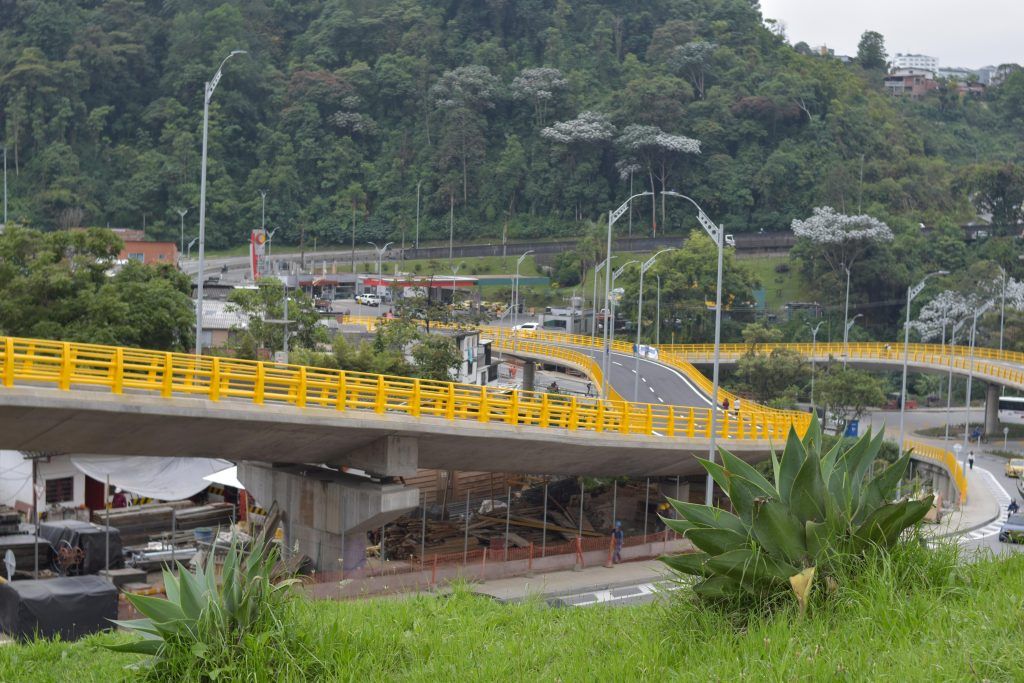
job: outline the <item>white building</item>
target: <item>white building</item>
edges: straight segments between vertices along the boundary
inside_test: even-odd
[[[908,69],[918,69],[930,72],[933,77],[939,67],[939,63],[938,58],[926,55],[897,53],[892,59],[891,66],[893,70]]]

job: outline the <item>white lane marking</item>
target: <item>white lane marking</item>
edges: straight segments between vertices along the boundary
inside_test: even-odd
[[[980,467],[974,468],[983,474],[986,485],[996,500],[999,507],[999,514],[996,520],[983,527],[976,529],[969,533],[961,535],[959,540],[961,544],[990,537],[998,534],[1008,514],[1007,507],[1012,499],[1010,495],[992,473],[988,470]]]
[[[649,390],[653,393],[655,393],[655,389],[654,391],[653,387],[648,386]]]
[[[666,591],[672,591],[681,588],[680,584],[663,583],[659,584],[649,583],[614,589],[607,589],[567,596],[561,596],[561,600],[568,601],[563,606],[580,607],[611,603],[656,594],[659,590]],[[624,589],[635,589],[626,593]],[[623,594],[614,595],[615,591]]]
[[[646,377],[642,377],[642,375],[640,379],[645,383],[649,382],[648,381]]]
[[[614,365],[617,365],[621,367],[624,367],[622,363],[616,361],[612,361]]]
[[[664,401],[660,396],[656,398],[660,403],[664,403]]]
[[[641,358],[640,360],[666,370],[673,374],[687,385],[695,395],[705,402],[709,407],[712,401],[700,390],[694,385],[690,379],[674,368],[668,365],[647,359]]]

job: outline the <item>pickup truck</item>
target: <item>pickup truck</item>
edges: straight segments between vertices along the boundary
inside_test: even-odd
[[[357,303],[368,306],[375,307],[379,306],[381,301],[379,295],[372,293],[362,293],[356,297]]]
[[[320,312],[331,312],[333,309],[333,303],[331,300],[323,298],[317,298],[314,303],[316,310]]]

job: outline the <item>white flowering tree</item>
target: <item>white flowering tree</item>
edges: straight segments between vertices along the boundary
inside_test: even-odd
[[[594,193],[592,187],[584,186],[583,180],[597,178],[599,161],[597,152],[610,143],[618,130],[609,116],[603,113],[592,111],[583,111],[574,119],[558,122],[541,130],[541,137],[559,145],[558,154],[564,154],[568,163],[568,180],[565,195],[573,198],[575,218],[580,221],[583,217],[582,212],[583,200]],[[578,168],[583,168],[582,172],[578,172]]]
[[[534,109],[534,121],[537,126],[544,126],[548,108],[568,86],[568,81],[559,69],[548,67],[523,69],[513,80],[510,87],[510,91],[514,99],[532,102]]]
[[[942,331],[944,324],[947,329],[947,341],[953,327],[961,321],[971,319],[977,309],[988,301],[996,301],[996,312],[1003,303],[1003,276],[999,275],[993,278],[980,281],[970,292],[950,290],[943,291],[922,307],[917,319],[910,325],[921,337],[922,341],[933,341],[942,338]],[[1024,311],[1024,283],[1009,276],[1005,283],[1005,306],[1008,311]],[[960,334],[962,342],[967,340]]]
[[[620,168],[628,168],[632,165],[639,165],[647,170],[652,193],[656,193],[655,177],[659,181],[662,191],[666,190],[668,177],[674,161],[686,154],[700,154],[700,141],[683,135],[667,133],[655,126],[633,124],[625,127],[615,142],[624,153],[624,160]],[[656,200],[652,195],[652,234],[657,235]],[[663,224],[665,220],[665,199],[662,195],[661,211]]]

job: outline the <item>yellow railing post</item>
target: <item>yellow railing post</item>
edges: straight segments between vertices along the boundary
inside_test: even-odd
[[[119,347],[115,350],[112,371],[112,393],[117,394],[122,394],[123,390],[124,370],[124,360],[123,349]]]
[[[9,387],[13,386],[14,376],[14,339],[11,337],[4,337],[4,362],[3,383],[5,387]]]
[[[630,419],[630,404],[625,401],[621,401],[622,408],[621,413],[620,425],[619,429],[620,433],[629,433],[631,430]]]
[[[478,421],[485,423],[489,422],[489,413],[487,389],[486,386],[481,386],[480,391],[480,399]]]
[[[306,403],[307,379],[307,368],[304,366],[300,366],[298,370],[298,384],[296,394],[296,405],[300,407],[305,407]]]
[[[455,403],[456,399],[455,386],[453,383],[448,383],[448,389],[447,400],[445,408],[445,418],[449,420],[453,420],[455,415]]]
[[[539,419],[539,426],[543,428],[548,428],[550,421],[550,414],[549,395],[545,393],[542,394],[540,418]]]
[[[712,420],[711,421],[712,414],[710,408],[706,410],[704,433],[705,438],[710,439],[712,431],[712,426],[711,428]]]
[[[729,411],[723,411],[723,416],[721,432],[720,437],[724,439],[728,437],[728,432],[730,417]]]
[[[508,412],[506,416],[506,423],[514,425],[518,423],[519,399],[519,390],[513,390],[510,397],[510,402]]]
[[[604,403],[604,399],[599,399],[596,406],[595,429],[596,432],[600,433],[604,431],[604,420],[605,414]]]
[[[347,398],[346,375],[345,371],[339,371],[338,376],[337,389],[337,393],[335,405],[336,410],[343,411],[347,408]]]
[[[691,406],[688,411],[688,421],[686,431],[686,436],[689,438],[693,438],[695,434],[695,409]]]
[[[645,419],[645,425],[644,432],[648,435],[652,435],[653,431],[653,404],[647,404]]]
[[[421,413],[421,380],[417,378],[413,380],[413,388],[410,403],[410,414],[415,417],[419,417]]]
[[[72,362],[71,351],[71,344],[68,342],[63,342],[61,346],[61,362],[58,389],[67,390],[70,388],[71,367]]]
[[[209,384],[209,398],[213,401],[219,401],[220,395],[220,358],[215,356],[212,360],[211,372]],[[196,362],[200,361],[197,357]]]
[[[574,395],[570,400],[570,409],[567,428],[571,430],[576,430],[578,426],[578,400]]]
[[[256,373],[256,378],[253,396],[253,400],[255,404],[261,405],[264,403],[265,385],[265,364],[261,361],[257,362]]]
[[[386,406],[386,385],[383,376],[379,375],[377,379],[376,387],[375,406],[375,412],[384,414]]]
[[[670,438],[675,436],[675,422],[674,407],[669,404],[668,409],[666,429],[666,436],[670,437]]]
[[[164,359],[161,395],[166,398],[171,398],[173,391],[173,379],[174,375],[173,360],[173,353],[164,353]]]

